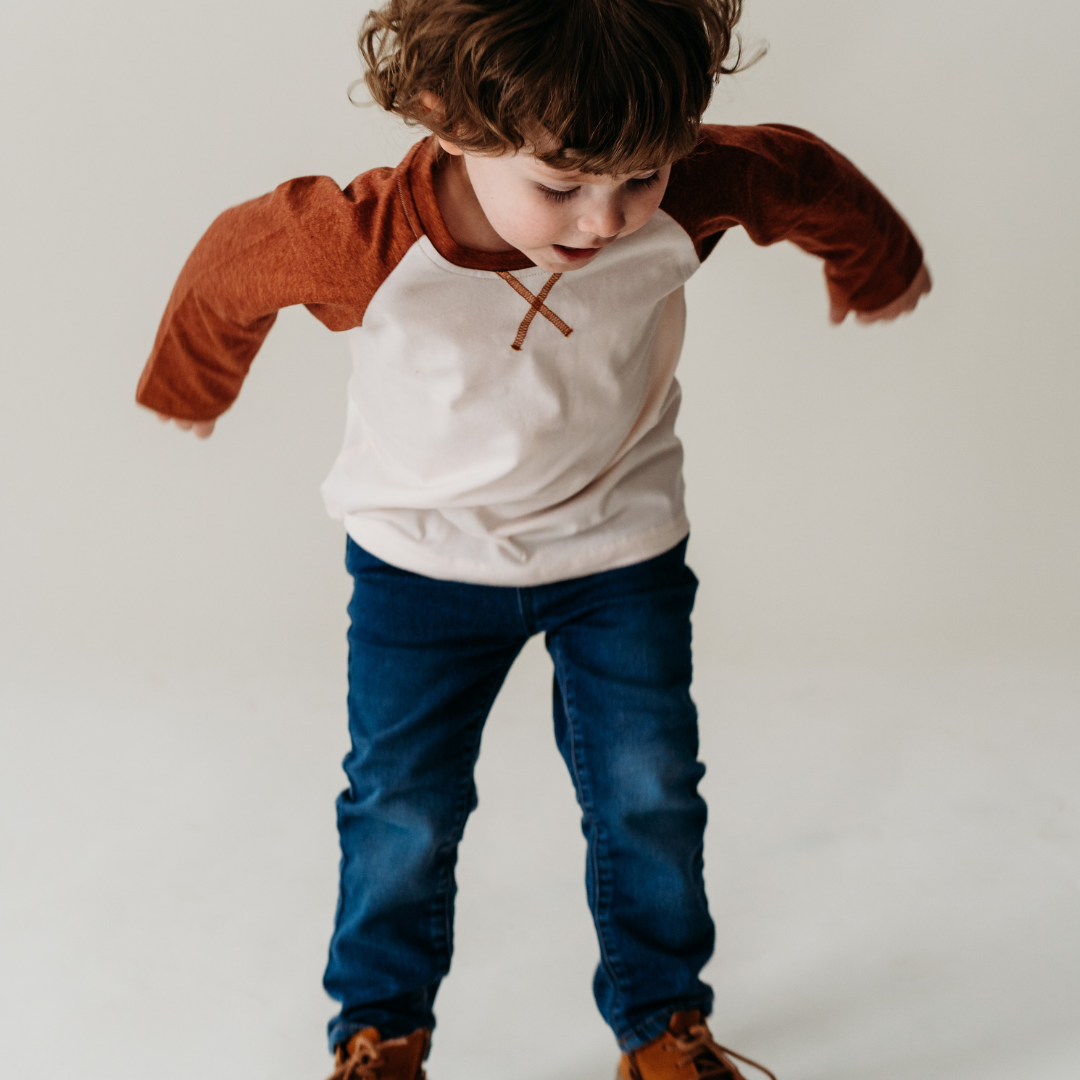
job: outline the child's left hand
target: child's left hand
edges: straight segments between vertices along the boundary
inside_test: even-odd
[[[931,291],[932,283],[928,269],[924,263],[913,281],[906,291],[889,305],[872,312],[856,312],[856,321],[867,324],[883,321],[891,321],[902,315],[914,310],[920,298]],[[844,321],[850,309],[833,301],[830,305],[830,322],[838,325]]]

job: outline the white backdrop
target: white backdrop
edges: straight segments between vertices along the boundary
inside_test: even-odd
[[[717,1032],[792,1079],[1075,1077],[1080,1066],[1080,568],[1077,301],[1080,78],[1073,54],[1080,12],[1062,0],[959,2],[748,0],[745,33],[772,45],[761,65],[721,87],[709,119],[800,123],[832,141],[878,182],[912,223],[927,249],[936,289],[915,316],[889,328],[828,327],[819,268],[794,248],[756,249],[742,234],[727,237],[689,287],[690,329],[681,372],[694,567],[703,583],[694,631],[711,818],[706,864],[720,941],[709,975],[718,990]],[[344,342],[299,309],[280,318],[238,402],[206,444],[162,428],[131,397],[173,279],[198,235],[221,209],[296,175],[325,172],[340,182],[398,158],[416,136],[375,111],[350,108],[343,89],[359,72],[353,40],[366,3],[326,4],[8,0],[0,11],[0,147],[3,183],[0,305],[0,1071],[21,1078],[321,1078],[328,1070],[321,1030],[331,1010],[318,985],[333,911],[336,864],[333,809],[344,745],[344,540],[316,492],[341,439],[347,369]],[[588,996],[595,950],[584,906],[575,806],[549,735],[547,661],[537,644],[521,660],[494,712],[480,766],[481,802],[463,845],[458,953],[441,999],[432,1080],[504,1076],[574,1080],[608,1076],[615,1052]]]

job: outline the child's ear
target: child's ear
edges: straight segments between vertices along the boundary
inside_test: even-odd
[[[464,152],[460,147],[438,136],[436,136],[441,149],[448,154],[452,156],[463,156]]]
[[[441,98],[433,92],[425,90],[420,93],[419,100],[422,107],[427,113],[430,119],[434,122],[441,125],[445,122],[445,107]]]
[[[445,109],[442,100],[434,93],[430,91],[422,91],[419,96],[420,103],[434,122],[441,125],[445,120]],[[452,156],[462,156],[463,152],[458,146],[440,136],[436,136],[441,148],[448,154]]]

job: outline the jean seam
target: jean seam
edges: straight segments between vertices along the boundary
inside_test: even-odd
[[[458,782],[461,786],[452,836],[455,849],[460,844],[470,811],[469,794],[479,753],[485,719],[489,714],[509,667],[507,664],[490,682],[489,692],[484,702],[468,722],[474,729],[474,735],[467,753],[462,753],[462,762],[466,767],[462,769]],[[453,916],[450,906],[451,900],[451,884],[455,865],[451,863],[441,869],[439,882],[433,901],[433,943],[442,959],[442,977],[448,971],[452,960]]]
[[[332,931],[331,942],[336,941],[340,929],[342,916],[345,908],[345,890],[344,885],[350,860],[343,844],[339,864],[339,886]],[[347,670],[351,669],[353,650],[351,634],[347,634],[348,651],[347,656]],[[355,543],[347,535],[346,548],[346,562],[348,566],[350,552],[349,545]],[[338,817],[338,826],[340,830],[340,802],[344,792],[336,801],[336,810]],[[351,618],[352,598],[347,608]],[[351,736],[350,732],[350,745],[349,756],[353,753]],[[349,782],[350,793],[353,788],[353,783],[350,777]]]
[[[531,637],[536,631],[535,604],[531,587],[520,587],[516,590],[519,612],[525,632]]]
[[[581,795],[583,811],[587,817],[594,840],[590,857],[596,881],[596,910],[595,915],[601,959],[618,997],[625,997],[626,974],[621,958],[610,939],[610,918],[611,880],[606,868],[604,831],[595,813],[588,778],[588,770],[579,753],[580,739],[573,681],[560,643],[556,640],[554,644],[553,656],[563,693],[570,747],[570,756],[576,785]],[[617,1004],[612,1012],[621,1016],[622,1006]]]

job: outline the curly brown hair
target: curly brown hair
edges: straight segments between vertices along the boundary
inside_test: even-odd
[[[359,48],[366,67],[365,81],[375,102],[409,122],[419,124],[469,152],[487,154],[527,148],[555,167],[612,175],[652,168],[686,155],[697,142],[699,123],[718,78],[740,67],[741,50],[734,28],[740,16],[742,0],[392,0],[368,14],[359,33]],[[422,99],[424,93],[436,95],[440,106],[429,110]],[[734,45],[735,63],[725,66]]]

